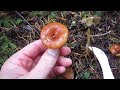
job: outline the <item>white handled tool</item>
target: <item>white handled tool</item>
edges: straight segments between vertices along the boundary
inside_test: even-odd
[[[99,62],[101,66],[103,74],[104,79],[114,79],[114,77],[110,67],[108,59],[104,52],[100,49],[95,47],[89,47],[89,49],[93,51]]]

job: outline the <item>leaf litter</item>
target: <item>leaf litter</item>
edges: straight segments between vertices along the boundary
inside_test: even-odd
[[[46,23],[56,21],[64,24],[68,27],[69,31],[69,33],[68,42],[65,44],[71,48],[72,53],[66,57],[68,57],[72,59],[73,63],[71,67],[71,69],[67,68],[67,71],[63,74],[64,78],[69,79],[102,79],[103,77],[100,65],[93,53],[88,51],[86,47],[90,46],[94,46],[99,48],[103,50],[106,54],[110,63],[110,66],[115,77],[115,78],[119,79],[120,77],[120,57],[116,57],[110,53],[108,47],[112,45],[113,44],[120,44],[120,12],[118,11],[110,11],[112,12],[106,11],[36,11],[30,11],[32,12],[26,11],[22,11],[18,13],[23,16],[25,20],[13,11],[14,12],[4,12],[2,11],[0,18],[5,18],[3,17],[9,16],[13,19],[14,18],[18,18],[18,22],[13,24],[17,25],[16,27],[12,24],[8,24],[10,22],[7,22],[8,25],[13,27],[9,28],[1,25],[1,30],[11,41],[13,43],[16,45],[16,51],[20,50],[22,48],[28,44],[40,38],[38,34],[36,33],[39,32],[40,34],[40,30]],[[2,30],[3,28],[6,30]],[[3,21],[1,22],[4,23]]]

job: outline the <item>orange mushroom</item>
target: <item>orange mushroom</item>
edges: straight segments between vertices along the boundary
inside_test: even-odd
[[[54,49],[58,49],[63,46],[66,42],[68,38],[68,30],[66,26],[62,24],[57,22],[52,22],[54,23],[50,23],[43,27],[41,31],[41,39],[43,43],[47,48]]]
[[[109,49],[112,54],[116,56],[120,56],[120,45],[116,44],[112,44],[114,45],[111,45]]]

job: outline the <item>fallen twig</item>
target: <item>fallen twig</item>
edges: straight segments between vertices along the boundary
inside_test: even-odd
[[[91,35],[89,36],[92,37],[97,37],[106,35],[111,33],[113,31],[108,31],[110,32],[107,32],[103,34]]]
[[[27,23],[34,31],[35,29],[35,31],[39,36],[39,32],[27,21],[18,11],[14,11]]]

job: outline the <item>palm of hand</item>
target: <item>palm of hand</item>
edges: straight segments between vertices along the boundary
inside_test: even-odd
[[[42,57],[44,52],[46,52],[46,48],[43,46],[41,41],[39,40],[36,41],[28,45],[24,48],[10,57],[4,64],[2,67],[0,74],[0,78],[16,79],[19,78],[34,78],[34,76],[37,77],[41,78],[51,78],[64,72],[65,72],[65,67],[70,66],[72,62],[71,61],[70,59],[63,57],[64,56],[69,54],[70,53],[70,49],[68,47],[64,47],[60,49],[60,55],[64,55],[63,56],[59,56],[56,63],[48,63],[47,61],[43,60],[41,60],[41,56]],[[46,74],[44,75],[44,74],[47,70],[45,69],[49,69],[50,73]],[[52,68],[51,64],[55,64],[56,65]],[[41,70],[37,70],[39,65],[40,69]],[[42,63],[46,64],[46,67],[44,64],[42,67]],[[45,76],[43,77],[43,75]]]

